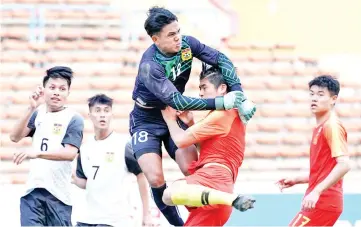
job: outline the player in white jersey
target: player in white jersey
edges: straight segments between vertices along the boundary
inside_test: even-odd
[[[73,183],[86,190],[86,201],[84,215],[77,221],[77,226],[131,226],[129,197],[127,195],[127,177],[130,172],[136,175],[143,204],[143,225],[149,225],[150,221],[148,187],[147,181],[138,164],[133,154],[132,150],[129,146],[124,150],[124,140],[120,135],[113,131],[111,125],[112,115],[112,99],[103,94],[92,96],[88,101],[89,115],[93,124],[95,135],[82,145],[77,163],[76,174],[73,178]]]
[[[71,205],[70,196],[71,177],[72,169],[71,163],[77,154],[82,141],[84,124],[82,118],[79,114],[65,106],[66,101],[69,94],[73,73],[71,69],[67,67],[57,66],[47,70],[46,75],[43,79],[43,87],[38,87],[29,98],[30,105],[24,113],[24,115],[15,126],[10,136],[12,142],[18,142],[25,137],[32,137],[32,149],[25,151],[19,151],[14,154],[14,163],[18,165],[22,163],[25,159],[30,159],[30,169],[27,181],[25,194],[20,199],[21,226],[70,226],[72,209]]]

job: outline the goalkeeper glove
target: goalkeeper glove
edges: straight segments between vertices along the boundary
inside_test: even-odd
[[[215,101],[216,107],[217,110],[221,110],[226,109],[226,110],[236,108],[238,109],[238,112],[241,119],[244,124],[247,124],[248,122],[253,116],[256,111],[256,108],[253,102],[249,101],[245,96],[243,92],[239,91],[234,91],[227,93],[225,96],[221,97],[216,97]]]

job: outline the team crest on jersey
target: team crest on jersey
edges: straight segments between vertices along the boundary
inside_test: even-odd
[[[106,152],[106,154],[105,158],[107,162],[112,162],[114,159],[114,153],[112,152]]]
[[[186,61],[191,59],[192,57],[192,53],[190,48],[185,48],[187,49],[183,49],[181,52],[181,57],[182,61]]]
[[[315,136],[313,139],[313,141],[312,141],[314,145],[316,145],[318,141],[319,136],[322,130],[322,127],[320,127]]]
[[[56,134],[60,134],[61,133],[62,125],[63,124],[55,123],[54,124],[53,129],[53,133]]]

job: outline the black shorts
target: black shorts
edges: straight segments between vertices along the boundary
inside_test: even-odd
[[[132,147],[134,156],[138,159],[142,154],[149,153],[156,153],[162,156],[162,151],[161,146],[163,141],[165,148],[172,159],[175,160],[175,153],[178,148],[173,141],[171,137],[167,126],[165,122],[159,109],[146,109],[139,107],[136,104],[134,108],[130,115],[130,133],[132,137]],[[189,127],[180,120],[178,122],[181,128],[186,129]]]
[[[72,226],[71,219],[72,210],[72,206],[67,205],[58,199],[45,189],[41,188],[36,188],[28,194],[20,198],[20,212],[21,226]]]

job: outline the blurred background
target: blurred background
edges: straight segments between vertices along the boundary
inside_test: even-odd
[[[28,162],[15,166],[12,162],[12,155],[16,150],[28,148],[32,140],[24,140],[17,144],[11,142],[8,134],[14,124],[28,104],[28,95],[41,81],[47,68],[57,65],[65,65],[73,68],[75,77],[69,98],[69,105],[79,111],[86,120],[84,141],[92,131],[91,122],[87,118],[87,98],[97,93],[104,93],[115,99],[113,124],[118,132],[124,134],[124,144],[129,137],[128,128],[128,117],[133,105],[131,96],[138,65],[142,54],[151,43],[143,27],[147,9],[154,5],[166,7],[177,14],[183,34],[195,36],[202,42],[221,51],[231,58],[236,66],[246,94],[257,104],[258,111],[247,127],[247,143],[246,156],[237,181],[236,190],[243,193],[252,194],[257,198],[256,209],[243,213],[233,212],[228,224],[232,226],[286,226],[299,209],[307,185],[297,186],[282,193],[274,183],[282,177],[308,172],[308,159],[309,145],[314,121],[309,110],[307,84],[315,75],[330,74],[339,78],[342,86],[336,110],[348,132],[348,141],[352,162],[352,171],[347,174],[344,181],[345,207],[337,226],[361,226],[361,79],[361,0],[199,0],[195,1],[141,0],[1,0],[1,29],[0,104],[1,126],[0,177],[0,215],[2,224],[19,225],[19,200],[28,173]],[[201,69],[200,61],[195,60],[185,95],[198,96],[198,76]],[[140,202],[135,179],[129,176],[129,189],[135,221],[140,219]],[[182,176],[176,164],[163,152],[164,159],[163,163],[167,180],[171,181]],[[81,211],[82,192],[74,187],[74,221]],[[167,226],[154,206],[154,218],[159,225]],[[196,119],[200,119],[204,113],[196,112]],[[182,209],[184,217],[188,214]]]

